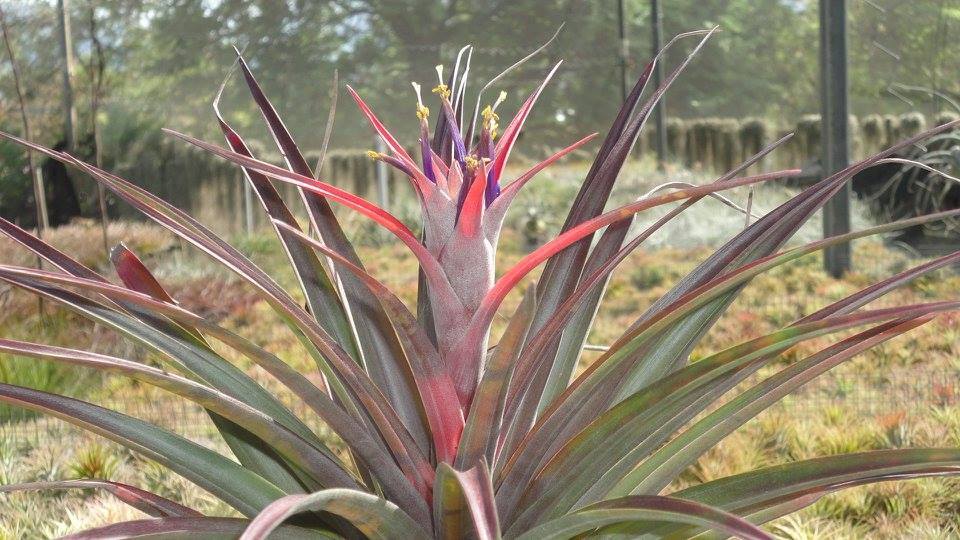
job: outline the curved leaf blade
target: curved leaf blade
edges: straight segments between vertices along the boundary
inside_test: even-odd
[[[237,518],[203,517],[201,518],[171,518],[136,520],[123,522],[87,530],[63,537],[63,540],[107,540],[145,538],[171,540],[189,540],[201,537],[207,540],[235,540],[249,524],[249,520]],[[310,530],[292,526],[284,526],[274,531],[275,540],[304,540],[337,539],[342,537],[331,532],[316,530]]]
[[[144,421],[82,401],[0,382],[0,401],[54,416],[103,436],[161,463],[219,498],[246,516],[254,515],[285,494],[263,478],[215,452]]]
[[[79,489],[99,489],[107,492],[123,502],[153,517],[204,517],[200,512],[145,490],[123,483],[105,480],[91,479],[76,480],[47,481],[12,484],[0,486],[0,493],[10,493],[26,491],[64,490]]]
[[[468,470],[460,471],[442,463],[438,468],[434,490],[434,520],[439,538],[452,540],[469,537],[481,540],[499,540],[501,536],[493,489],[488,468],[482,461]]]
[[[592,530],[619,523],[668,522],[703,526],[746,540],[768,540],[772,538],[749,522],[722,510],[699,503],[670,497],[652,496],[636,496],[612,500],[585,508],[576,512],[545,523],[518,536],[516,540],[558,540],[567,539]]]
[[[252,520],[243,533],[239,540],[262,540],[271,535],[284,520],[298,513],[308,511],[325,511],[344,518],[369,538],[387,540],[398,538],[425,538],[429,536],[417,523],[395,505],[388,501],[367,493],[346,489],[329,489],[306,495],[290,495],[277,500]]]

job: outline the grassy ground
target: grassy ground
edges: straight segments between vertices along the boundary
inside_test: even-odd
[[[960,368],[957,355],[960,316],[943,316],[933,323],[848,362],[735,433],[684,474],[676,488],[757,467],[815,456],[881,448],[921,446],[960,446],[960,405],[956,398]],[[8,422],[0,425],[0,483],[73,477],[104,476],[141,486],[215,514],[229,510],[166,469],[92,437],[78,435],[47,419],[23,418],[9,409],[0,409]],[[960,481],[926,480],[864,487],[828,497],[801,513],[772,524],[770,530],[783,538],[939,538],[959,535]],[[811,256],[757,278],[693,353],[693,359],[772,330],[891,273],[918,262],[873,240],[855,244],[856,270],[840,281],[823,274],[818,256]],[[110,228],[110,237],[140,253],[185,306],[208,316],[254,340],[308,373],[314,369],[295,341],[250,290],[161,231],[148,225],[119,223]],[[705,200],[653,238],[625,262],[612,280],[590,343],[608,344],[651,303],[719,244],[743,227],[743,216],[716,201]],[[85,493],[0,495],[0,538],[48,537],[139,515],[111,498]],[[158,361],[108,332],[48,305],[41,324],[34,297],[0,287],[0,336],[81,347],[150,362]],[[536,181],[523,195],[509,221],[500,254],[501,270],[559,227],[585,167],[572,165]],[[123,407],[155,403],[164,397],[157,391],[114,378],[104,379],[30,360],[5,357],[0,360],[0,379]],[[402,248],[378,234],[360,219],[348,218],[344,220],[370,270],[411,303],[415,297],[416,265]],[[99,230],[93,223],[82,222],[51,232],[50,241],[89,265],[105,268]],[[956,296],[960,276],[944,270],[898,290],[883,300],[883,306]],[[236,240],[239,247],[291,289],[295,282],[269,233]],[[629,168],[613,199],[621,203],[663,181],[641,164]],[[755,212],[767,211],[791,194],[786,188],[770,187],[757,191]],[[131,412],[182,430],[166,405]],[[0,262],[32,265],[34,261],[10,244],[0,242]],[[800,345],[783,356],[781,366],[824,346],[827,340]],[[189,436],[211,447],[223,448],[208,429],[189,429]],[[814,221],[800,232],[799,239],[817,238],[820,223]],[[703,175],[675,171],[669,178],[703,182]],[[188,411],[192,427],[207,425],[197,411]],[[400,205],[395,212],[410,219],[415,215],[411,205]],[[47,438],[9,435],[14,425],[23,433],[44,434]],[[641,216],[640,223],[652,222],[659,214]],[[745,191],[732,193],[733,200],[744,201]],[[510,297],[504,309],[512,309],[519,299]],[[251,372],[266,381],[265,375],[246,365]]]

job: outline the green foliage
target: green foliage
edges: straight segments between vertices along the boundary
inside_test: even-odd
[[[118,468],[119,460],[114,450],[102,444],[94,443],[80,449],[75,453],[73,461],[70,466],[71,477],[78,479],[113,479]]]
[[[656,266],[639,266],[631,273],[631,282],[637,289],[648,289],[660,286],[667,280],[667,272],[663,268]]]

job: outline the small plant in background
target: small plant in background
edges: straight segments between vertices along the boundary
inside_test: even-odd
[[[70,468],[71,477],[78,479],[103,479],[108,480],[114,477],[119,464],[119,460],[115,452],[104,444],[92,443],[76,452]]]
[[[906,413],[901,410],[878,417],[877,421],[881,430],[882,444],[886,447],[897,448],[909,445],[909,427],[905,421],[907,417]]]
[[[757,525],[793,512],[840,488],[885,480],[960,473],[960,450],[953,448],[842,452],[870,447],[865,440],[823,443],[834,455],[727,476],[700,474],[701,483],[664,495],[665,490],[737,428],[800,386],[844,361],[959,307],[958,299],[879,309],[860,309],[899,286],[960,259],[960,253],[941,257],[884,279],[790,323],[787,327],[689,362],[689,354],[753,277],[822,248],[959,214],[956,210],[902,220],[789,249],[781,249],[802,224],[858,172],[952,125],[938,127],[822,180],[749,225],[645,310],[601,356],[581,373],[576,369],[610,274],[638,246],[694,203],[717,192],[796,174],[794,170],[743,176],[743,172],[789,138],[783,138],[708,185],[666,184],[630,204],[604,212],[616,179],[652,109],[713,31],[684,34],[670,42],[700,34],[701,42],[646,100],[641,99],[658,56],[647,66],[606,134],[560,233],[500,273],[493,266],[503,220],[517,193],[541,170],[593,139],[588,135],[509,181],[505,170],[512,148],[557,64],[504,127],[497,112],[506,94],[482,109],[484,86],[470,115],[466,94],[469,53],[465,49],[447,77],[439,67],[432,113],[415,83],[419,144],[414,159],[354,90],[348,90],[389,151],[372,156],[407,175],[421,205],[422,235],[369,201],[317,179],[242,57],[239,69],[286,162],[283,168],[256,159],[214,105],[228,148],[171,133],[240,166],[262,204],[297,276],[299,291],[289,292],[242,253],[180,210],[121,178],[62,153],[7,134],[1,136],[85,172],[130,204],[240,277],[277,313],[324,376],[302,373],[255,343],[178,304],[134,253],[120,244],[111,255],[121,286],[5,220],[0,229],[57,268],[57,272],[0,264],[0,279],[120,332],[165,359],[167,371],[136,361],[70,348],[0,338],[1,351],[125,375],[203,406],[234,456],[225,456],[144,421],[85,402],[22,386],[0,384],[0,401],[53,415],[85,427],[164,465],[232,507],[241,517],[210,516],[142,488],[102,480],[66,481],[45,487],[102,488],[151,516],[87,531],[88,538],[171,534],[290,538],[339,536],[385,538],[562,538],[615,535],[690,536],[708,531],[745,538],[767,538]],[[330,201],[348,207],[395,236],[419,262],[420,286],[415,313],[366,270],[333,214]],[[745,389],[739,384],[795,347],[840,333],[845,337],[787,365]],[[270,374],[286,390],[271,393],[217,352],[229,346]],[[274,186],[275,180],[298,186],[311,221],[303,229]],[[326,440],[283,404],[291,398],[302,402],[341,439]],[[499,337],[490,328],[506,297],[527,282],[526,292]],[[652,225],[629,238],[634,214],[669,203],[680,203]],[[38,489],[38,485],[6,485],[1,490]],[[731,390],[734,398],[715,406]]]
[[[537,208],[532,206],[527,208],[523,222],[522,229],[524,240],[524,246],[527,251],[531,251],[541,244],[545,241],[546,231],[547,227]]]
[[[650,289],[661,285],[667,280],[667,272],[662,267],[652,265],[648,266],[638,266],[631,274],[631,282],[637,289]]]

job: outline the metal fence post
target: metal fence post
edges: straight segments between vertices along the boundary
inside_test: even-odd
[[[846,167],[849,161],[848,92],[846,23],[846,0],[819,0],[820,26],[821,108],[822,171],[825,177]],[[847,233],[850,229],[850,183],[846,182],[843,187],[823,208],[823,232],[825,237]],[[825,270],[832,276],[839,277],[850,269],[851,259],[850,245],[847,243],[827,248],[824,253]]]

